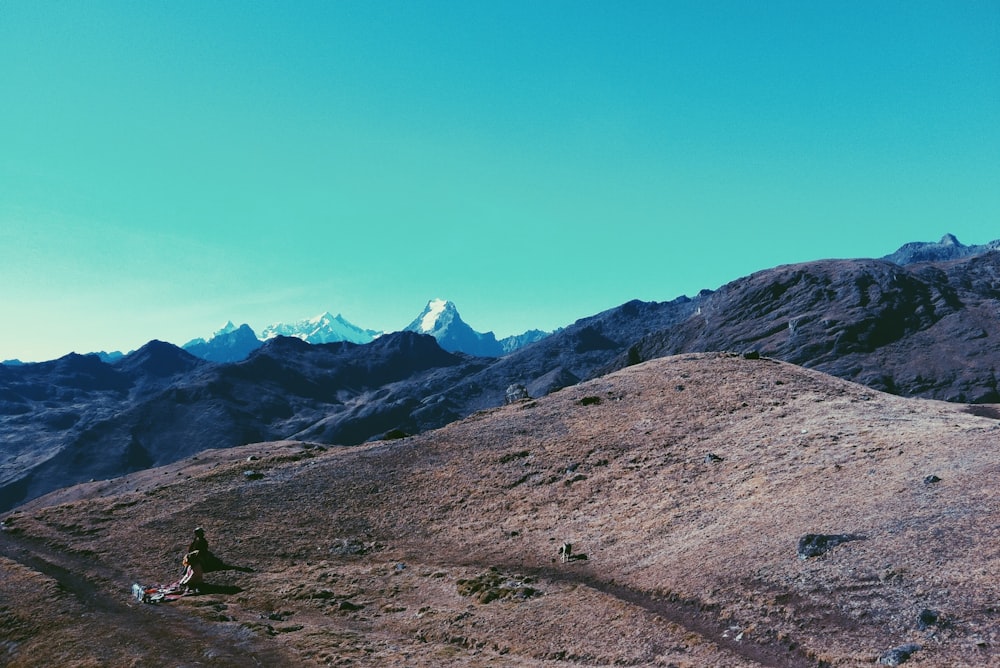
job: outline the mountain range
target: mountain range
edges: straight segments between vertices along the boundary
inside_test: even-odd
[[[358,327],[339,314],[327,313],[292,323],[278,323],[266,327],[258,337],[246,323],[238,327],[230,321],[209,339],[197,338],[181,346],[195,356],[214,362],[237,362],[245,359],[265,342],[278,336],[294,337],[312,344],[347,342],[362,344],[369,343],[386,333],[380,331]],[[547,336],[547,332],[535,330],[497,340],[493,332],[480,333],[464,322],[453,302],[439,299],[430,300],[419,316],[403,330],[429,334],[434,337],[444,350],[486,357],[498,357]]]
[[[312,344],[347,342],[361,344],[368,343],[385,334],[383,331],[362,328],[350,322],[343,315],[326,312],[320,315],[290,323],[275,323],[264,328],[259,335],[246,323],[237,326],[231,320],[207,338],[198,337],[180,346],[196,357],[213,362],[236,362],[244,360],[267,341],[279,336],[293,337]],[[493,332],[480,333],[463,321],[454,302],[433,298],[417,318],[402,331],[414,331],[432,335],[445,350],[489,357],[501,356],[547,336],[550,332],[534,329],[497,340]],[[125,356],[119,351],[101,352],[94,353],[103,361],[113,363]],[[2,365],[18,366],[24,363],[17,359],[3,360]]]
[[[339,314],[325,313],[291,323],[275,323],[264,328],[258,336],[248,324],[237,326],[230,321],[208,338],[195,338],[180,346],[197,357],[214,362],[237,362],[245,359],[266,341],[278,336],[291,336],[315,344],[345,341],[362,344],[370,342],[386,332],[358,327]],[[404,330],[431,334],[445,350],[487,357],[499,357],[548,336],[550,332],[534,329],[498,340],[492,332],[480,333],[464,322],[453,302],[440,299],[431,299],[423,310]],[[947,234],[938,242],[913,242],[905,244],[896,251],[881,258],[900,265],[931,261],[938,262],[977,255],[1000,248],[1000,239],[981,245],[964,245],[953,235]],[[95,353],[107,363],[123,358],[122,352],[102,352]],[[22,364],[13,358],[2,363],[11,366]]]
[[[725,350],[780,359],[896,394],[975,404],[1000,403],[997,375],[1000,355],[1000,260],[995,242],[970,255],[946,237],[941,244],[924,244],[957,254],[954,258],[899,264],[888,259],[830,260],[769,268],[699,295],[662,302],[633,301],[584,319],[502,356],[478,356],[445,347],[475,344],[494,351],[495,336],[478,335],[462,322],[453,306],[435,299],[406,331],[381,335],[366,344],[347,342],[310,344],[296,337],[275,335],[238,362],[211,361],[157,340],[111,363],[95,355],[68,355],[52,362],[0,367],[0,503],[1,510],[74,482],[109,478],[174,461],[207,449],[291,438],[319,443],[349,445],[387,436],[401,437],[440,427],[477,411],[502,405],[512,384],[535,397],[663,355]],[[220,337],[249,340],[243,327],[228,326]]]

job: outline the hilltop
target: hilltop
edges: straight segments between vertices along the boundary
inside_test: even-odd
[[[869,664],[891,649],[918,643],[911,662],[921,666],[995,666],[1000,638],[995,584],[998,573],[997,406],[970,407],[894,396],[786,363],[727,354],[690,354],[649,361],[542,397],[486,410],[440,429],[403,439],[343,448],[287,441],[204,452],[159,469],[61,490],[3,516],[0,646],[9,665],[198,662],[208,665],[472,665],[849,666]],[[194,525],[204,525],[215,552],[254,571],[210,573],[211,592],[157,608],[129,602],[128,584],[172,578]],[[800,541],[809,534],[840,536],[825,554],[799,558]],[[569,540],[586,559],[558,563],[556,547]]]

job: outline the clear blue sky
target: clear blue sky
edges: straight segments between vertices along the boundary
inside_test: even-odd
[[[552,329],[632,299],[669,300],[774,265],[832,257],[881,256],[912,240],[934,241],[949,231],[968,244],[1000,238],[1000,1],[855,1],[451,2],[186,2],[0,0],[0,359],[47,360],[72,351],[133,350],[154,337],[180,344],[211,332],[230,319],[256,328],[332,311],[363,327],[392,330],[405,326],[434,297],[452,299],[471,326],[503,336],[532,328]]]

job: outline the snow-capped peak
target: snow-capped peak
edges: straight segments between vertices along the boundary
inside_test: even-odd
[[[433,336],[441,347],[450,352],[459,351],[482,356],[499,356],[502,351],[492,332],[478,333],[462,320],[454,303],[440,299],[432,299],[418,317],[406,327],[404,331],[412,331]]]
[[[419,331],[422,333],[429,333],[435,330],[439,320],[450,304],[454,311],[454,305],[447,301],[439,299],[434,299],[429,302],[421,319]]]
[[[335,316],[328,312],[319,315],[290,324],[276,323],[264,329],[261,333],[261,338],[265,340],[279,336],[292,336],[311,343],[326,343],[342,341],[347,341],[355,343],[368,343],[381,333],[371,330],[366,330],[353,325],[339,314]]]
[[[214,333],[213,337],[229,334],[237,330],[238,328],[231,319],[225,325]]]

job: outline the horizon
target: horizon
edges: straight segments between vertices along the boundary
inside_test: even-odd
[[[619,8],[596,2],[508,3],[498,6],[444,2],[363,5],[317,2],[124,3],[106,0],[81,5],[42,1],[0,4],[0,88],[8,92],[0,113],[0,283],[4,288],[0,360],[48,361],[75,351],[129,351],[155,338],[180,344],[210,336],[212,323],[247,323],[255,330],[329,311],[365,328],[386,331],[405,326],[430,298],[451,299],[473,329],[505,337],[531,329],[552,330],[634,299],[665,301],[711,289],[764,268],[828,258],[882,257],[906,243],[954,235],[967,246],[999,238],[1000,189],[1000,4],[972,2],[849,2],[815,7],[781,1],[760,8],[733,1],[641,3]]]
[[[136,348],[130,350],[110,349],[83,351],[68,351],[57,357],[43,360],[21,360],[16,358],[0,359],[0,364],[7,363],[36,363],[50,361],[69,354],[106,354],[113,355],[117,354],[128,355],[138,350],[147,344],[157,340],[182,348],[200,339],[208,341],[221,332],[229,328],[235,329],[245,326],[249,327],[257,338],[263,342],[281,335],[272,335],[266,338],[262,338],[263,331],[268,328],[281,325],[297,324],[317,320],[329,315],[335,318],[342,318],[350,324],[363,329],[371,330],[362,323],[358,323],[345,316],[340,312],[335,313],[331,310],[327,310],[312,316],[308,316],[285,322],[275,322],[260,326],[255,326],[247,322],[237,322],[231,319],[227,320],[221,327],[216,328],[209,334],[192,337],[182,342],[166,341],[156,338],[148,340]],[[549,330],[541,330],[549,334],[571,325],[578,320],[596,315],[601,312],[596,312],[578,316],[572,320]],[[406,327],[413,323],[415,319],[411,319],[406,325],[396,328],[377,330],[376,338],[383,335],[405,331]],[[540,328],[528,328],[528,329],[503,335],[499,335],[491,330],[484,330],[479,333],[493,333],[499,341],[507,336],[517,336]],[[987,240],[980,243],[967,244],[950,233],[946,233],[939,241],[943,241],[949,237],[955,238],[960,246],[970,246],[983,245],[995,240]],[[435,302],[454,302],[446,298],[435,297],[428,300],[425,309]],[[678,295],[672,299],[694,296],[694,295]],[[625,302],[607,307],[613,310]],[[915,242],[903,242],[896,250],[909,243]],[[768,266],[754,271],[770,270]],[[936,243],[928,241],[917,241],[916,243]],[[480,331],[474,326],[466,321],[475,331]],[[702,288],[714,291],[719,288]],[[737,280],[744,277],[735,277],[731,280]],[[840,258],[844,259],[864,259],[862,258]],[[658,301],[672,301],[670,300],[654,300]]]

